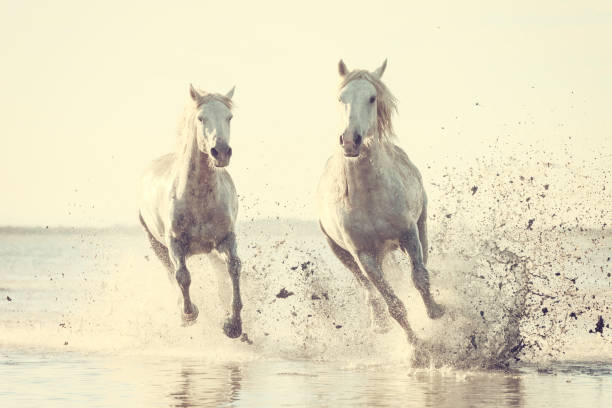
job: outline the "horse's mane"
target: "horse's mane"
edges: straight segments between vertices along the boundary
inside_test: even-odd
[[[185,107],[181,120],[180,119],[177,135],[177,147],[176,152],[179,157],[186,153],[188,154],[195,139],[196,125],[195,127],[196,114],[201,106],[212,101],[218,101],[222,103],[231,110],[233,106],[232,100],[224,95],[216,93],[209,93],[199,90],[198,89],[199,96],[197,101],[190,100]]]
[[[377,126],[378,134],[382,141],[391,142],[395,136],[392,124],[392,114],[397,111],[397,100],[382,81],[375,75],[365,70],[353,70],[344,76],[343,80],[340,86],[342,90],[348,83],[356,79],[364,79],[368,81],[375,87],[377,94]]]

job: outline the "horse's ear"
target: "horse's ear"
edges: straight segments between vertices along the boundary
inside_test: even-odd
[[[234,87],[232,87],[230,91],[225,95],[227,98],[231,100],[233,97],[235,89],[235,85]]]
[[[374,71],[374,75],[375,75],[379,78],[381,78],[386,68],[387,64],[387,59],[385,59],[382,65]]]
[[[191,98],[195,101],[197,102],[201,97],[197,90],[195,89],[191,83],[190,84],[190,90],[189,88]]]
[[[345,77],[348,73],[349,71],[346,65],[342,59],[341,59],[338,64],[338,70],[341,77]]]

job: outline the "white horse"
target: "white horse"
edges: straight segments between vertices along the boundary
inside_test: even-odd
[[[198,315],[198,309],[191,301],[189,291],[191,277],[186,265],[186,258],[195,254],[216,252],[226,261],[233,288],[232,313],[224,326],[224,333],[231,338],[237,338],[242,332],[241,318],[240,314],[242,307],[239,282],[241,262],[237,254],[236,238],[234,230],[238,207],[237,195],[232,179],[224,167],[228,165],[232,152],[229,142],[233,88],[225,95],[201,92],[190,86],[191,101],[186,111],[182,128],[180,132],[177,152],[160,157],[151,164],[143,176],[140,211],[140,220],[148,235],[155,253],[176,280],[182,292],[183,300],[182,316],[186,324],[194,323]]]
[[[412,278],[423,299],[430,318],[440,318],[444,313],[444,308],[435,302],[430,292],[428,271],[425,267],[428,249],[426,224],[427,212],[427,200],[420,173],[402,149],[393,143],[392,113],[396,110],[396,100],[380,79],[386,67],[386,61],[373,72],[362,70],[349,71],[341,59],[339,63],[339,73],[342,78],[339,100],[344,114],[345,126],[339,138],[339,146],[336,152],[328,161],[318,187],[318,205],[320,226],[334,253],[366,289],[373,317],[375,323],[384,318],[384,310],[375,289],[381,294],[388,307],[389,313],[403,328],[410,342],[414,344],[418,341],[407,320],[405,307],[385,278],[381,265],[385,255],[399,247],[410,255],[412,263]]]

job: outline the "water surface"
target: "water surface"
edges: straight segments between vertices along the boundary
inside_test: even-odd
[[[434,249],[431,265],[433,287],[452,313],[440,321],[430,322],[406,272],[406,261],[399,258],[400,268],[388,267],[389,276],[409,307],[410,319],[419,335],[463,352],[473,366],[457,369],[458,361],[441,359],[418,369],[411,364],[413,351],[397,327],[382,335],[371,330],[362,291],[328,251],[314,223],[281,221],[274,223],[244,223],[239,230],[243,269],[244,327],[249,341],[227,339],[220,330],[230,302],[223,296],[225,276],[204,258],[190,260],[193,275],[192,294],[202,312],[195,326],[182,327],[178,307],[178,292],[148,247],[143,232],[137,229],[105,231],[76,229],[4,230],[0,234],[0,407],[167,407],[226,406],[248,407],[361,406],[384,407],[543,407],[608,406],[612,398],[612,355],[610,347],[607,266],[610,236],[587,233],[563,237],[582,251],[581,264],[564,258],[544,273],[536,266],[528,266],[521,257],[507,252],[473,252],[468,256]],[[496,349],[517,340],[529,345],[509,359],[507,370],[488,370],[479,365],[496,356]],[[282,287],[294,294],[286,298],[276,297]],[[595,330],[598,315],[605,321],[600,333]],[[519,310],[516,320],[501,312]],[[517,271],[532,276],[525,282]]]

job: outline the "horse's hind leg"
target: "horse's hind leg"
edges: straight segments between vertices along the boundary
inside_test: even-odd
[[[419,235],[419,239],[422,251],[423,264],[427,266],[428,255],[428,251],[427,222],[427,205],[426,201],[423,205],[421,214],[417,222],[417,224]]]
[[[232,305],[232,314],[228,320],[224,325],[224,331],[227,336],[231,338],[236,338],[241,335],[242,331],[241,316],[242,304],[240,292],[240,282],[241,262],[237,254],[237,248],[235,235],[232,231],[217,247],[217,251],[225,258],[232,283],[233,290]]]
[[[390,315],[397,321],[404,330],[409,341],[414,345],[418,340],[411,327],[407,319],[406,309],[403,303],[395,294],[393,290],[384,277],[382,268],[379,259],[373,254],[363,251],[358,254],[359,261],[363,269],[367,274],[371,281],[381,294],[387,304]]]
[[[181,239],[177,237],[170,237],[168,240],[169,244],[168,251],[170,260],[175,272],[175,277],[183,296],[184,303],[182,316],[185,324],[191,324],[195,322],[199,313],[197,308],[190,300],[189,288],[191,283],[191,276],[186,266],[187,244]]]
[[[422,245],[419,239],[419,231],[414,223],[411,228],[400,238],[400,245],[403,250],[408,253],[411,259],[413,268],[412,272],[412,276],[415,286],[419,291],[425,304],[429,317],[433,319],[441,317],[444,313],[444,308],[433,300],[430,290],[429,273],[424,264],[424,259]]]
[[[169,272],[169,277],[173,279],[173,267],[169,257],[168,251],[167,247],[160,243],[151,233],[145,223],[141,215],[139,215],[140,221],[146,232],[148,236],[151,246],[154,251],[156,255]]]
[[[334,254],[354,275],[360,283],[365,287],[367,295],[367,300],[370,306],[372,320],[377,326],[375,331],[380,332],[387,332],[390,328],[387,322],[386,316],[382,302],[375,292],[375,288],[371,281],[365,276],[351,254],[342,248],[332,239],[326,233],[321,225],[321,229],[326,237],[328,243]]]

